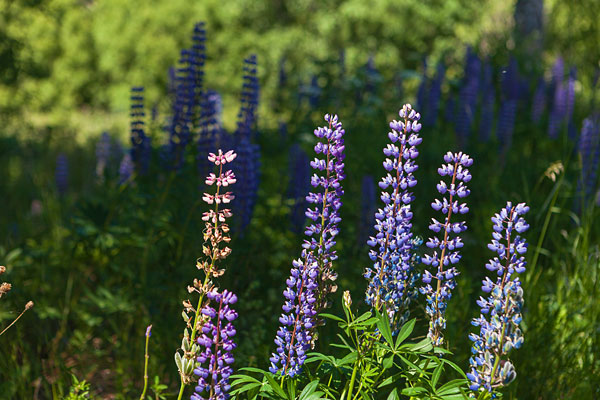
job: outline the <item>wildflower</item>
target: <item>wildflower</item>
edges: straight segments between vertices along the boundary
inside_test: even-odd
[[[489,141],[494,119],[495,95],[495,90],[493,82],[493,72],[492,65],[488,62],[486,62],[483,71],[482,94],[482,99],[480,119],[479,130],[479,137],[481,141],[485,142]]]
[[[519,278],[513,278],[515,273],[524,273],[526,264],[523,254],[527,252],[527,242],[519,236],[530,227],[522,216],[530,209],[524,202],[514,206],[509,201],[506,207],[492,218],[493,226],[492,240],[488,248],[499,255],[486,263],[486,268],[498,277],[495,282],[486,277],[483,281],[482,291],[489,294],[489,298],[480,297],[477,303],[481,308],[481,315],[471,323],[479,328],[479,334],[470,334],[469,337],[473,344],[470,362],[471,369],[467,376],[471,383],[470,388],[474,391],[487,391],[491,393],[494,389],[508,384],[515,379],[516,373],[513,364],[505,357],[512,348],[520,348],[524,340],[519,326],[522,319],[521,310],[523,306],[523,292]]]
[[[420,288],[420,292],[427,296],[426,313],[430,319],[428,336],[436,347],[444,344],[442,333],[446,325],[445,313],[447,302],[451,297],[451,291],[456,287],[455,277],[460,273],[455,266],[461,259],[459,249],[463,247],[463,243],[458,235],[467,229],[465,222],[451,222],[451,216],[458,214],[465,214],[470,210],[465,203],[460,204],[459,200],[469,195],[470,191],[466,185],[472,178],[468,169],[474,161],[467,155],[461,152],[457,153],[448,152],[444,157],[445,162],[437,172],[443,177],[451,177],[451,183],[448,184],[442,180],[437,186],[438,192],[444,196],[442,201],[436,199],[431,205],[434,210],[442,212],[445,216],[443,223],[433,218],[429,228],[435,233],[443,233],[443,238],[431,237],[426,244],[428,248],[440,250],[434,250],[432,255],[425,255],[422,260],[423,263],[435,269],[435,275],[426,269],[423,274],[422,280],[426,285]],[[431,280],[437,280],[436,289],[431,286]]]
[[[223,315],[230,321],[235,312],[224,306],[235,303],[235,296],[225,291],[220,295],[213,284],[212,279],[221,276],[226,271],[218,268],[218,263],[230,255],[232,249],[227,246],[231,239],[229,235],[230,228],[226,222],[232,215],[230,208],[221,208],[221,204],[229,204],[234,198],[234,194],[226,190],[238,180],[232,170],[225,170],[224,166],[236,159],[237,155],[233,150],[224,152],[220,149],[215,153],[209,153],[208,160],[218,168],[218,174],[210,173],[204,182],[209,186],[216,186],[215,193],[204,193],[203,200],[214,208],[203,213],[202,218],[205,226],[203,230],[204,243],[202,251],[206,258],[198,261],[197,268],[204,272],[205,277],[203,282],[195,278],[193,286],[188,286],[188,291],[199,293],[198,305],[194,308],[189,300],[184,301],[184,309],[182,316],[186,324],[181,347],[183,354],[175,352],[175,359],[181,378],[180,399],[185,386],[193,380],[193,373],[201,377],[194,398],[201,399],[203,391],[207,391],[210,399],[217,399],[227,398],[229,370],[223,367],[221,355],[223,354],[219,347],[229,354],[233,345],[224,343],[235,333],[229,325],[222,327]],[[208,303],[212,301],[221,304],[219,318],[216,323],[212,322],[216,315]],[[198,369],[196,363],[203,364],[202,354],[212,359],[211,364],[205,369]],[[212,350],[205,337],[210,333],[216,347]],[[216,327],[217,333],[213,333],[208,327]],[[199,353],[203,345],[204,353]],[[191,328],[191,336],[187,330]],[[206,336],[198,336],[199,332]],[[207,298],[208,302],[203,301]]]
[[[535,124],[539,122],[545,110],[546,104],[546,83],[543,77],[540,77],[538,81],[532,102],[532,120]]]
[[[378,186],[382,189],[381,199],[384,203],[384,207],[375,213],[375,236],[366,242],[373,248],[368,254],[374,263],[372,268],[367,268],[364,275],[369,281],[365,300],[372,308],[382,311],[386,308],[394,332],[408,319],[408,306],[415,293],[412,285],[413,281],[415,260],[413,252],[416,242],[411,231],[413,213],[410,205],[415,198],[410,190],[418,183],[413,173],[419,168],[414,161],[418,155],[417,147],[423,140],[418,134],[421,128],[419,113],[412,109],[411,104],[406,104],[400,111],[401,122],[393,120],[390,124],[391,132],[387,133],[391,141],[383,151],[386,156],[383,166],[388,173],[382,179]],[[391,194],[386,189],[391,189]]]
[[[315,152],[323,155],[325,159],[315,158],[310,164],[317,171],[326,171],[324,177],[314,174],[311,179],[312,187],[323,187],[323,193],[309,193],[306,197],[307,202],[316,205],[314,209],[307,207],[306,216],[313,221],[304,232],[310,238],[304,241],[301,258],[293,261],[290,276],[286,281],[287,286],[283,294],[286,299],[282,308],[284,312],[279,319],[281,325],[275,338],[276,352],[272,354],[270,372],[292,377],[299,373],[306,358],[306,353],[316,341],[315,332],[318,322],[316,318],[317,312],[326,306],[326,295],[336,289],[333,283],[336,277],[332,267],[332,261],[338,258],[333,248],[338,231],[339,211],[342,204],[340,198],[343,193],[341,182],[344,178],[344,130],[336,115],[326,114],[325,119],[329,126],[317,128],[314,132],[315,136],[324,140],[315,144]]]
[[[59,194],[62,195],[66,194],[68,187],[69,174],[68,161],[67,157],[64,153],[60,153],[57,157],[56,162],[55,176],[56,186]]]
[[[579,152],[581,159],[582,170],[581,179],[578,184],[578,191],[583,194],[585,200],[589,199],[593,194],[597,187],[597,178],[598,166],[600,159],[600,125],[592,118],[586,118],[583,122],[579,144]]]
[[[198,377],[198,382],[191,400],[220,399],[227,399],[231,396],[227,393],[230,389],[229,378],[233,372],[231,365],[234,361],[232,351],[237,346],[233,340],[236,331],[232,323],[237,317],[237,313],[230,306],[237,302],[237,295],[225,290],[220,294],[216,288],[207,293],[207,298],[211,301],[203,307],[202,314],[206,317],[197,342],[201,349],[196,359],[198,364],[193,373]],[[211,306],[212,302],[216,307]]]
[[[119,167],[119,184],[123,184],[129,181],[133,174],[135,166],[132,160],[130,153],[124,154]]]
[[[131,150],[131,159],[138,173],[145,174],[149,167],[151,152],[151,148],[150,137],[146,136],[144,117],[145,117],[144,104],[143,87],[132,87],[131,92],[131,107],[130,116],[131,120],[130,125],[132,149]]]
[[[481,61],[469,46],[467,50],[465,64],[464,75],[461,88],[459,94],[459,99],[458,108],[455,121],[455,128],[460,146],[464,147],[470,134],[475,114],[475,110],[479,88],[479,79],[481,68]]]
[[[102,179],[104,175],[104,171],[108,163],[109,159],[111,155],[111,140],[110,136],[107,132],[103,132],[100,139],[96,145],[96,176],[101,179]]]
[[[239,223],[240,232],[243,233],[251,220],[258,193],[260,166],[260,147],[252,141],[256,138],[256,127],[257,121],[256,110],[258,106],[259,92],[259,84],[257,74],[257,60],[255,54],[251,56],[244,60],[244,71],[242,91],[240,110],[238,116],[237,129],[235,135],[235,146],[239,157],[235,171],[240,183],[238,200],[235,208]]]
[[[505,152],[512,144],[512,140],[516,118],[519,93],[519,80],[518,65],[513,58],[507,67],[503,70],[502,83],[502,99],[499,112],[497,124],[497,137],[501,147],[501,151]]]

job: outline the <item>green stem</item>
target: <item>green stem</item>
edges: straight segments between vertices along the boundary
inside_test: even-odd
[[[354,383],[356,378],[357,368],[358,370],[358,365],[360,361],[358,358],[355,362],[354,368],[352,374],[349,386],[348,395],[347,393],[346,399],[348,400],[352,399],[352,395]]]
[[[143,391],[140,397],[140,400],[144,399],[146,395],[148,383],[148,369],[149,357],[148,348],[150,335],[146,335],[145,348],[145,353],[144,374],[144,384]]]

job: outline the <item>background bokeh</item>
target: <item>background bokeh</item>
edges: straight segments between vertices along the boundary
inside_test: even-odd
[[[177,102],[177,70],[181,49],[191,47],[194,24],[203,20],[206,33],[203,90],[219,94],[209,103],[218,109],[210,126],[219,126],[216,143],[239,146],[239,115],[245,59],[255,53],[260,93],[248,151],[254,155],[247,181],[233,189],[255,194],[248,208],[237,210],[249,220],[248,226],[239,218],[233,227],[232,253],[220,285],[239,293],[237,366],[267,367],[291,259],[300,256],[303,194],[307,188],[314,130],[326,112],[338,114],[346,129],[347,171],[337,266],[340,290],[333,297],[333,311],[338,310],[342,289],[351,291],[357,307],[365,310],[363,270],[370,263],[365,242],[373,224],[373,211],[380,203],[376,194],[389,122],[404,102],[411,102],[424,116],[414,221],[415,233],[427,238],[438,165],[447,150],[465,150],[475,159],[460,281],[448,310],[450,348],[460,366],[468,366],[470,319],[475,317],[491,232],[490,217],[509,201],[530,203],[529,269],[525,276],[524,347],[512,355],[519,377],[504,393],[509,399],[598,398],[600,383],[600,233],[597,202],[600,131],[598,73],[600,66],[600,2],[593,0],[565,1],[551,0],[439,0],[205,1],[161,0],[147,1],[0,0],[0,187],[4,202],[0,215],[0,263],[8,268],[2,278],[14,287],[0,302],[0,327],[9,324],[30,299],[37,305],[0,339],[0,399],[63,398],[76,378],[91,382],[91,393],[99,398],[130,398],[140,392],[145,326],[153,324],[150,368],[171,395],[179,385],[173,354],[182,339],[181,300],[188,298],[186,287],[197,275],[196,258],[201,256],[202,232],[202,144],[203,127],[191,121],[193,142],[185,149],[183,164],[174,169],[168,151]],[[152,141],[147,172],[139,167],[129,180],[122,180],[123,159],[131,150],[130,88],[143,86],[144,131]],[[335,339],[332,327],[324,326],[319,343],[323,347]],[[423,334],[425,325],[421,304],[413,310]]]

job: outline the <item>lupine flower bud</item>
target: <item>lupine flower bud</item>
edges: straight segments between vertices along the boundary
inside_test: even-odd
[[[426,313],[430,319],[428,335],[435,347],[443,344],[443,331],[446,325],[445,313],[447,301],[451,298],[451,291],[456,287],[455,277],[460,273],[454,265],[461,259],[459,249],[463,247],[463,243],[458,235],[467,229],[465,222],[451,222],[453,214],[465,214],[469,210],[465,203],[459,204],[459,200],[469,195],[470,191],[465,184],[472,180],[468,168],[472,165],[473,161],[469,156],[461,152],[457,153],[448,152],[444,157],[445,163],[437,171],[442,177],[447,176],[451,178],[450,185],[441,180],[437,187],[440,194],[444,195],[442,202],[436,199],[432,204],[432,208],[437,211],[441,211],[445,216],[443,223],[433,218],[429,228],[436,233],[443,232],[441,239],[437,237],[431,237],[425,246],[435,249],[432,255],[424,255],[422,261],[426,265],[431,266],[433,271],[425,270],[422,279],[425,285],[418,290],[427,297]],[[437,281],[435,290],[431,284],[432,280]]]
[[[419,240],[413,238],[411,220],[413,215],[410,204],[415,198],[410,190],[418,183],[413,173],[418,167],[414,161],[418,155],[417,147],[423,140],[418,134],[421,128],[420,114],[414,111],[409,103],[400,110],[401,121],[391,121],[388,136],[392,143],[387,145],[383,152],[387,157],[382,165],[388,172],[378,185],[382,190],[381,198],[385,206],[375,213],[375,234],[366,242],[375,249],[370,250],[369,255],[373,263],[373,268],[367,268],[364,275],[369,281],[366,293],[366,302],[374,309],[382,311],[385,306],[394,334],[408,318],[408,308],[410,301],[416,297],[414,282],[416,278],[413,266],[419,261],[413,254]]]
[[[473,320],[472,324],[479,327],[479,334],[470,333],[469,338],[473,342],[472,353],[470,360],[471,371],[466,375],[471,382],[470,388],[474,391],[487,391],[491,393],[495,388],[507,385],[515,379],[516,373],[513,365],[505,357],[512,348],[520,348],[523,343],[523,337],[519,325],[522,319],[521,312],[523,305],[523,292],[519,278],[513,278],[514,273],[524,273],[526,263],[523,256],[527,249],[527,242],[519,236],[530,227],[522,216],[530,210],[524,202],[514,206],[509,201],[506,207],[492,218],[493,226],[492,241],[487,247],[499,256],[491,259],[485,267],[497,277],[495,282],[486,277],[483,283],[482,291],[491,295],[487,298],[480,297],[477,303],[481,308],[481,315]]]
[[[131,151],[131,159],[135,166],[138,173],[145,174],[149,167],[151,152],[151,139],[145,133],[145,119],[143,87],[132,87],[131,91],[130,122],[131,142],[132,146]]]

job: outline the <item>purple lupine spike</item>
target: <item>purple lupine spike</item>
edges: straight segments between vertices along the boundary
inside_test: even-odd
[[[197,339],[197,343],[201,348],[196,359],[197,363],[194,373],[198,378],[198,383],[191,397],[192,400],[218,400],[231,398],[228,393],[231,388],[229,379],[233,372],[232,366],[234,359],[232,352],[237,346],[233,339],[237,332],[232,323],[239,314],[230,306],[237,302],[237,296],[226,290],[221,293],[215,288],[206,294],[210,302],[203,307],[201,312],[205,319],[201,332]]]
[[[568,138],[572,141],[575,141],[577,133],[575,128],[575,124],[573,118],[573,114],[575,106],[575,88],[577,71],[575,66],[570,69],[569,76],[567,81],[566,90],[566,114]]]
[[[416,96],[416,101],[418,109],[423,109],[427,106],[428,94],[428,89],[427,66],[427,61],[425,57],[422,63],[422,67],[423,71],[421,75],[421,79],[419,85]]]
[[[500,144],[500,150],[505,153],[512,143],[512,139],[516,120],[518,99],[519,97],[519,79],[518,66],[515,59],[511,59],[509,65],[502,72],[502,100],[499,112],[497,124],[497,137]]]
[[[313,222],[306,228],[305,233],[309,238],[304,240],[303,248],[313,253],[319,267],[319,287],[317,308],[319,311],[325,308],[327,302],[326,298],[327,294],[335,290],[334,282],[337,276],[332,267],[332,262],[337,259],[337,254],[333,247],[339,231],[338,225],[341,220],[339,212],[342,205],[341,197],[344,193],[341,183],[345,178],[344,168],[345,148],[343,136],[345,132],[337,115],[325,114],[325,120],[330,125],[317,128],[313,133],[323,142],[318,142],[314,148],[317,155],[322,154],[324,159],[316,158],[309,164],[316,171],[321,171],[325,176],[319,176],[316,172],[311,178],[311,185],[316,188],[323,187],[323,193],[309,193],[306,199],[309,203],[314,204],[315,208],[308,208],[305,215]]]
[[[60,153],[56,158],[55,179],[56,185],[59,195],[65,195],[68,189],[69,174],[68,159],[64,153]]]
[[[479,125],[479,139],[483,142],[487,142],[489,141],[494,120],[495,102],[495,89],[493,81],[493,66],[487,61],[484,66],[482,81],[482,98],[481,111]]]
[[[551,112],[549,116],[548,135],[551,139],[555,139],[558,137],[560,129],[567,111],[567,86],[563,83],[564,75],[564,62],[562,57],[558,57],[555,62],[552,68],[551,93],[553,93]]]
[[[534,123],[539,123],[544,112],[546,107],[546,83],[543,77],[540,77],[538,80],[534,95],[532,102],[532,111],[531,118]]]
[[[434,210],[442,212],[445,216],[443,222],[433,218],[429,228],[435,233],[441,234],[442,238],[431,237],[426,244],[428,248],[435,249],[432,255],[424,255],[422,261],[425,265],[430,266],[434,269],[433,273],[426,269],[422,279],[426,286],[420,287],[420,292],[427,296],[426,313],[430,319],[428,335],[435,347],[443,344],[443,331],[446,325],[445,313],[447,302],[451,297],[451,291],[456,287],[455,277],[460,273],[455,266],[461,259],[459,249],[463,247],[463,243],[458,235],[467,229],[466,222],[452,222],[452,216],[456,214],[466,214],[469,209],[465,203],[459,203],[459,201],[469,195],[470,191],[466,185],[471,179],[471,175],[468,169],[474,161],[467,155],[461,152],[457,153],[448,152],[444,157],[445,162],[437,171],[443,177],[447,176],[452,179],[449,184],[442,180],[437,186],[438,192],[443,195],[442,201],[436,199],[431,205]],[[437,280],[436,289],[431,286],[431,280]]]
[[[112,140],[108,132],[103,132],[99,140],[96,145],[96,176],[102,179],[104,175],[104,171],[111,157]]]
[[[135,166],[131,157],[130,153],[125,153],[120,163],[119,168],[119,184],[123,184],[129,181],[132,177],[134,172]]]
[[[439,112],[442,93],[442,86],[445,76],[445,66],[441,61],[437,66],[436,74],[429,86],[429,90],[427,96],[427,108],[428,112],[424,116],[424,123],[428,126],[434,126],[437,121]]]
[[[414,288],[414,266],[417,260],[413,255],[414,249],[418,243],[412,236],[412,216],[411,203],[415,198],[411,191],[417,183],[413,173],[419,168],[414,161],[418,155],[417,147],[423,140],[418,134],[421,128],[419,113],[412,109],[411,104],[405,104],[399,113],[401,120],[390,122],[391,132],[387,133],[391,141],[383,151],[386,157],[383,165],[387,173],[378,185],[382,190],[381,199],[385,205],[375,213],[375,234],[367,242],[373,249],[368,253],[374,267],[366,269],[364,276],[369,282],[366,294],[366,301],[372,308],[382,312],[385,306],[394,334],[408,318],[408,306],[416,294]]]
[[[338,232],[339,212],[342,203],[340,198],[343,193],[341,182],[344,178],[344,130],[336,115],[326,114],[325,119],[329,125],[317,129],[313,132],[321,141],[315,147],[316,154],[323,154],[324,159],[315,158],[310,164],[316,171],[324,171],[325,176],[313,175],[311,182],[313,187],[323,187],[323,193],[309,193],[306,198],[308,202],[316,205],[315,209],[307,208],[305,215],[314,222],[307,227],[305,232],[309,239],[304,242],[301,258],[293,261],[290,276],[286,282],[287,286],[283,293],[285,298],[283,313],[280,318],[281,325],[275,338],[276,352],[272,354],[270,372],[292,377],[299,373],[306,358],[306,352],[314,345],[317,322],[316,314],[325,306],[327,292],[334,290],[333,281],[336,277],[332,267],[332,261],[338,257],[333,249]]]
[[[464,75],[459,95],[459,100],[457,113],[455,123],[455,130],[458,137],[458,144],[462,147],[466,146],[468,136],[470,135],[475,114],[478,93],[481,68],[481,62],[477,55],[468,46],[466,57]]]
[[[131,141],[132,146],[130,152],[132,160],[139,174],[144,174],[148,171],[151,154],[151,141],[150,137],[146,135],[145,129],[144,92],[144,87],[131,87],[130,123]]]
[[[375,183],[373,177],[370,175],[364,175],[362,180],[361,189],[361,199],[360,218],[358,228],[358,233],[357,238],[359,247],[363,246],[367,241],[370,236],[374,234],[373,228],[371,225],[371,216],[376,212],[376,200]]]
[[[288,189],[288,197],[293,201],[290,213],[290,218],[292,229],[295,233],[303,232],[306,220],[305,211],[308,205],[306,198],[306,194],[309,190],[310,186],[310,169],[308,155],[296,144],[290,147],[289,156],[290,160],[289,165],[289,169],[291,177]]]
[[[244,71],[240,110],[238,114],[237,130],[235,134],[235,145],[238,155],[237,166],[235,170],[239,183],[238,200],[235,207],[235,213],[239,222],[238,227],[242,235],[251,220],[257,196],[260,176],[260,147],[252,141],[256,138],[257,111],[259,95],[259,82],[257,76],[257,60],[256,55],[252,55],[244,60]]]
[[[519,236],[530,227],[522,216],[530,209],[524,202],[514,206],[509,201],[506,206],[492,218],[493,226],[492,240],[488,248],[499,255],[489,260],[485,267],[497,277],[495,282],[488,277],[483,280],[482,290],[490,295],[486,298],[480,297],[477,303],[481,308],[481,315],[471,323],[481,331],[477,334],[471,333],[469,337],[473,344],[470,362],[471,369],[467,376],[471,382],[470,389],[474,391],[486,391],[490,393],[495,389],[507,385],[515,379],[516,373],[513,364],[505,357],[512,348],[520,348],[524,340],[519,326],[522,319],[521,311],[523,306],[523,292],[519,278],[512,276],[516,273],[522,274],[525,270],[526,262],[523,256],[527,250],[527,242]]]
[[[206,90],[202,96],[202,103],[199,124],[199,133],[197,143],[197,163],[200,176],[206,176],[212,169],[212,164],[207,160],[206,155],[210,153],[215,153],[217,149],[219,137],[222,130],[221,114],[222,112],[222,102],[219,93],[213,90]]]
[[[595,192],[597,188],[597,178],[598,166],[600,155],[600,124],[592,118],[586,118],[583,122],[579,144],[579,152],[581,160],[581,178],[578,184],[578,191],[582,196],[586,202]]]

